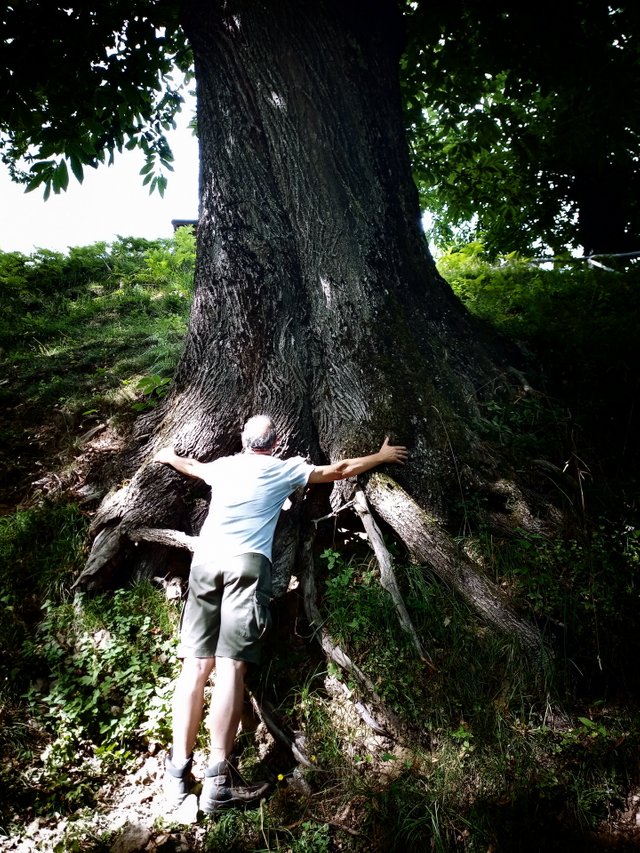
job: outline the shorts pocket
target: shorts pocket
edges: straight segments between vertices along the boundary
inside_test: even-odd
[[[258,633],[258,638],[262,638],[271,626],[272,620],[270,607],[271,597],[269,593],[261,589],[257,589],[254,594],[254,615]]]

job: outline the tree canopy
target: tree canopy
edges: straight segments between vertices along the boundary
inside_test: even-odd
[[[0,26],[3,48],[0,64],[0,85],[4,94],[0,106],[0,153],[13,178],[33,189],[44,184],[45,195],[66,190],[71,172],[81,182],[85,166],[96,167],[124,149],[140,148],[145,153],[144,181],[162,193],[166,184],[165,169],[171,170],[172,155],[165,137],[182,102],[175,71],[190,72],[190,54],[178,22],[179,3],[142,0],[134,4],[117,1],[95,8],[83,3],[39,3],[32,0],[17,0],[6,5],[0,13]]]
[[[501,0],[480,3],[469,0],[415,1],[405,6],[406,48],[401,65],[414,171],[424,209],[433,215],[432,237],[441,245],[466,237],[480,238],[490,251],[529,250],[539,244],[556,251],[581,245],[587,252],[637,250],[640,178],[637,165],[640,124],[640,11],[631,1],[611,5],[603,0],[565,0],[561,3],[515,4]],[[142,180],[162,193],[172,158],[165,136],[182,101],[174,70],[190,71],[190,53],[178,21],[181,4],[172,0],[109,3],[98,11],[83,4],[14,0],[0,14],[3,48],[0,77],[4,94],[0,109],[0,152],[13,178],[33,189],[44,185],[46,195],[66,189],[71,172],[82,181],[84,168],[109,161],[124,148],[140,148],[147,155]]]
[[[414,168],[424,207],[434,215],[433,232],[437,242],[449,242],[461,226],[465,235],[479,237],[491,251],[530,250],[537,242],[557,251],[580,245],[587,251],[623,252],[640,249],[636,242],[640,223],[638,153],[640,126],[640,9],[630,1],[612,4],[598,0],[542,0],[531,5],[500,1],[436,0],[429,3],[411,3],[408,13],[409,43],[402,62]]]

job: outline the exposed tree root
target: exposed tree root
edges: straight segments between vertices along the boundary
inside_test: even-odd
[[[290,735],[285,732],[283,727],[276,720],[276,716],[271,706],[266,703],[260,704],[253,693],[249,693],[252,706],[257,716],[274,738],[282,744],[290,751],[297,762],[307,768],[314,768],[314,764],[307,755],[304,746],[304,737],[297,733]]]
[[[517,637],[527,649],[541,650],[542,639],[536,627],[516,614],[501,589],[482,574],[471,560],[463,554],[449,535],[390,477],[377,472],[370,476],[364,493],[357,491],[353,506],[360,516],[380,566],[382,585],[392,596],[401,625],[408,632],[421,659],[426,657],[400,594],[390,558],[377,525],[368,509],[367,501],[403,541],[413,559],[429,565],[436,574],[462,595],[487,622],[502,631]],[[150,560],[147,575],[154,576],[162,573],[159,565],[167,548],[193,551],[196,538],[178,530],[140,525],[137,517],[128,525],[123,524],[124,504],[128,504],[126,486],[107,502],[100,515],[101,528],[95,537],[87,563],[75,582],[74,587],[104,586],[104,575],[108,575],[110,566],[117,567],[124,549],[132,544],[145,543],[161,547],[156,560]],[[319,632],[320,641],[327,655],[355,678],[376,705],[384,706],[367,677],[322,628],[322,620],[317,609],[311,544],[307,543],[301,548],[306,565],[303,577],[305,607],[309,620]],[[278,558],[274,566],[274,596],[286,590],[298,543],[298,517],[295,511],[283,526],[276,551]]]
[[[87,562],[72,586],[90,590],[104,588],[113,578],[124,574],[123,564],[132,543],[148,543],[156,549],[141,549],[134,562],[135,566],[133,573],[135,577],[162,575],[167,555],[166,546],[191,549],[189,542],[176,528],[189,529],[189,511],[184,502],[184,487],[179,475],[160,466],[143,465],[128,484],[119,488],[104,499],[91,523],[89,534],[94,537]]]
[[[108,572],[108,567],[121,559],[124,545],[129,544],[147,543],[159,546],[176,548],[193,552],[197,538],[177,530],[165,528],[137,527],[133,529],[127,529],[118,524],[103,527],[94,539],[89,557],[85,566],[72,586],[89,588],[93,586],[100,587],[104,586],[104,577]],[[138,559],[136,577],[151,577],[159,573],[157,560],[151,560],[149,565],[145,568],[143,559]]]
[[[480,573],[476,567],[458,548],[450,536],[392,478],[376,472],[369,478],[365,491],[367,498],[378,514],[397,534],[407,547],[412,558],[417,562],[424,562],[443,580],[455,589],[487,622],[501,631],[516,636],[527,649],[538,652],[542,647],[542,639],[537,628],[517,615],[501,589]]]
[[[106,568],[117,561],[122,554],[123,536],[118,524],[105,527],[100,530],[93,541],[89,557],[83,569],[72,585],[72,589],[77,587],[88,588],[103,585]]]
[[[134,543],[142,541],[188,550],[193,553],[197,541],[197,537],[186,534],[181,531],[164,528],[158,528],[140,527],[127,532],[127,538]]]
[[[392,598],[401,627],[405,632],[409,634],[420,658],[426,663],[430,663],[424,651],[401,594],[394,571],[391,556],[384,542],[382,534],[375,520],[371,514],[364,493],[361,489],[357,489],[355,494],[354,505],[356,511],[361,519],[380,568],[380,583]]]

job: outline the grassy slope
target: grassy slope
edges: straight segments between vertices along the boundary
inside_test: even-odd
[[[546,274],[512,260],[496,271],[471,251],[443,259],[443,272],[470,307],[535,353],[534,394],[493,404],[483,413],[484,440],[510,447],[516,461],[538,455],[573,477],[574,493],[559,476],[548,477],[550,491],[561,489],[571,521],[566,540],[550,543],[526,535],[499,539],[474,526],[468,541],[489,570],[546,631],[557,657],[545,668],[532,668],[513,645],[490,632],[422,567],[400,567],[403,592],[434,666],[418,667],[377,583],[375,568],[363,548],[328,548],[324,560],[323,606],[330,632],[368,672],[408,729],[404,746],[373,736],[334,699],[339,673],[329,671],[304,631],[291,635],[291,597],[279,605],[269,658],[256,683],[291,728],[304,730],[318,768],[301,781],[278,751],[261,756],[248,736],[242,739],[244,772],[282,775],[276,794],[258,816],[231,814],[197,838],[198,849],[392,850],[563,849],[589,849],[591,833],[623,808],[634,783],[638,735],[635,668],[639,555],[636,496],[638,446],[634,443],[632,370],[638,350],[631,318],[638,301],[636,276]],[[84,558],[84,531],[102,485],[99,476],[139,408],[154,404],[175,364],[186,319],[193,248],[185,232],[176,243],[133,240],[76,250],[67,258],[46,253],[33,259],[0,255],[4,307],[0,335],[5,380],[0,384],[3,484],[0,530],[0,635],[7,652],[1,665],[2,767],[1,825],[19,835],[33,817],[57,811],[79,819],[111,807],[95,794],[106,773],[120,772],[167,737],[168,689],[176,667],[172,654],[177,607],[146,586],[89,602],[70,596],[69,582]],[[90,824],[74,834],[76,850],[109,849]],[[472,523],[474,495],[462,495],[465,520]]]

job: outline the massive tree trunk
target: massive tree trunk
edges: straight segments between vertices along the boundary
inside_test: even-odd
[[[174,550],[166,545],[132,547],[147,528],[172,528],[195,534],[202,515],[179,474],[148,461],[159,444],[173,443],[179,452],[207,460],[238,449],[238,431],[248,414],[268,411],[280,427],[283,454],[301,453],[318,462],[376,450],[386,434],[410,447],[411,459],[404,469],[390,472],[417,507],[428,507],[431,518],[446,527],[448,501],[471,483],[490,485],[497,477],[498,463],[482,453],[469,425],[482,395],[490,395],[505,377],[497,355],[437,273],[421,227],[417,193],[412,180],[402,120],[398,65],[402,44],[401,18],[392,0],[282,0],[215,2],[194,0],[185,4],[183,20],[195,57],[201,166],[196,287],[188,335],[172,389],[162,408],[143,419],[129,461],[133,473],[129,483],[104,502],[94,521],[94,548],[79,583],[89,586],[113,581],[119,567],[143,563],[144,572],[156,570]],[[293,517],[278,553],[285,575],[296,556],[299,514]],[[346,482],[331,491],[334,506],[348,499],[355,484]]]

